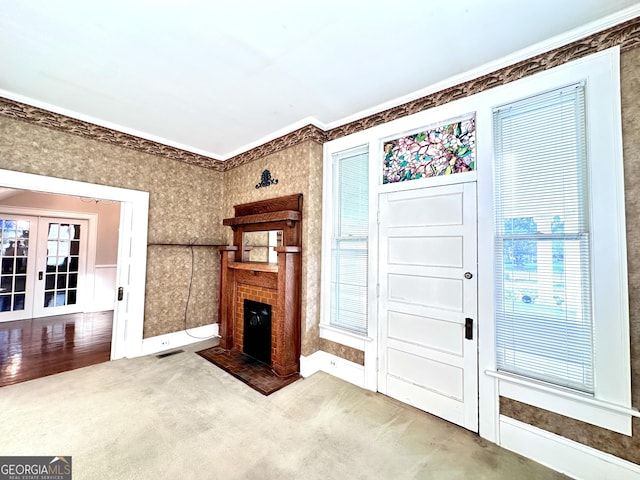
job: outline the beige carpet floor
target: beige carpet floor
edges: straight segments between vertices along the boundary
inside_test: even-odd
[[[382,395],[366,391],[323,373],[301,380],[267,397],[262,395],[194,353],[211,344],[200,343],[186,348],[184,352],[160,359],[152,356],[114,361],[6,387],[0,388],[0,455],[72,455],[74,480],[91,479],[255,479],[260,480],[285,479],[559,479],[564,477],[534,462],[500,448],[467,431]]]

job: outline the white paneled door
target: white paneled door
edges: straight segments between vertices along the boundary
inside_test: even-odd
[[[379,294],[380,336],[379,348],[378,391],[473,431],[478,431],[477,312],[477,263],[476,182],[380,194],[380,237]]]

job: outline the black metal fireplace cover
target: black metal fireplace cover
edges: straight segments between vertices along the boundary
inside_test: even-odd
[[[271,365],[271,337],[272,333],[271,310],[271,305],[266,304],[247,299],[244,299],[244,317],[243,352],[248,355],[268,365]]]

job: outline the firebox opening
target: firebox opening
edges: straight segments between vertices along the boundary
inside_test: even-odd
[[[244,322],[243,345],[243,352],[248,355],[268,365],[271,365],[271,334],[272,330],[271,321],[271,305],[246,299],[244,301]]]

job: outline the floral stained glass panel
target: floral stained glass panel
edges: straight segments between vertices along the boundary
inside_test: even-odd
[[[384,143],[384,154],[383,183],[392,183],[471,171],[475,170],[475,118],[472,117],[461,121],[439,126],[414,134],[389,141]]]

